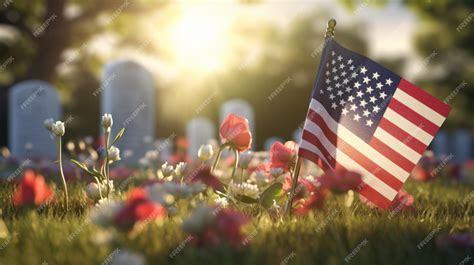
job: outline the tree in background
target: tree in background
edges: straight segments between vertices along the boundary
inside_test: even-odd
[[[419,79],[422,87],[428,88],[440,98],[444,99],[453,109],[447,122],[448,127],[460,127],[474,128],[474,121],[471,117],[474,112],[474,73],[474,1],[466,0],[451,1],[447,0],[432,0],[430,1],[405,1],[407,6],[415,12],[420,19],[419,29],[416,35],[415,46],[419,54],[428,61],[426,75]]]
[[[98,111],[98,101],[96,98],[91,98],[92,91],[98,87],[96,77],[85,81],[83,77],[90,78],[96,75],[100,62],[86,51],[91,40],[102,33],[109,31],[122,33],[134,27],[132,16],[160,8],[167,1],[131,0],[106,0],[94,1],[72,0],[31,0],[25,1],[5,0],[0,3],[0,54],[0,64],[2,68],[0,72],[0,107],[0,146],[6,144],[7,118],[7,88],[22,80],[31,79],[38,79],[51,82],[58,86],[67,97],[74,95],[75,99],[67,103],[65,113],[71,112],[85,123],[80,128],[96,128],[97,120],[81,116],[79,110]],[[97,104],[87,104],[93,108],[79,107],[85,103],[91,101]],[[62,68],[69,69],[69,74],[58,74]],[[72,76],[78,73],[80,76]]]

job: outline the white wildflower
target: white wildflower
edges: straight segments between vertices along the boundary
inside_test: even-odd
[[[259,190],[257,185],[255,185],[247,183],[238,184],[234,183],[230,183],[229,188],[230,188],[230,192],[234,195],[243,195],[254,198],[258,198],[259,196]]]

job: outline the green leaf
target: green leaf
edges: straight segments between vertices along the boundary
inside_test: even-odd
[[[94,175],[94,173],[88,169],[86,165],[83,163],[73,159],[69,160],[83,170],[92,175]]]
[[[122,128],[117,134],[114,139],[110,146],[114,145],[122,136],[125,130],[125,128]]]
[[[248,196],[244,195],[243,195],[237,194],[239,195],[235,195],[235,199],[236,199],[241,202],[248,204],[253,204],[258,203],[258,200]]]
[[[269,208],[273,205],[273,201],[276,196],[282,191],[282,183],[277,182],[273,184],[264,191],[262,192],[260,197],[261,197],[260,203],[266,208],[268,209]]]
[[[80,168],[86,171],[89,171],[86,165],[85,164],[74,159],[70,159],[71,162],[75,164]]]

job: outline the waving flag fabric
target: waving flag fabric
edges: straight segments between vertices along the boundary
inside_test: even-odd
[[[332,39],[328,39],[322,57],[305,123],[299,150],[299,156],[317,163],[325,169],[332,168],[344,168],[362,173],[364,182],[359,189],[360,194],[381,208],[388,208],[391,203],[439,129],[450,111],[450,107],[446,104],[388,70],[367,58],[344,48]]]

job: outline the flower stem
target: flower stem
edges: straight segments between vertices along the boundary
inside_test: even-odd
[[[99,193],[100,199],[103,199],[102,195],[101,186],[100,182],[97,177],[94,177],[95,180],[98,186]]]
[[[105,155],[105,166],[106,184],[106,196],[107,200],[109,198],[110,188],[109,181],[110,183],[109,172],[109,144],[110,128],[107,128],[105,131],[105,150],[106,148]]]
[[[236,169],[237,169],[239,157],[239,151],[237,149],[233,148],[232,148],[234,152],[235,157],[234,166],[233,166],[231,178],[233,178],[235,174]],[[243,180],[244,179],[241,179],[241,184]]]
[[[62,161],[62,145],[61,136],[58,136],[57,139],[57,143],[58,159],[60,175],[61,177],[65,195],[66,205],[66,213],[68,210],[68,192],[65,177],[63,172]]]
[[[227,145],[221,145],[218,149],[218,151],[216,155],[216,157],[214,161],[213,165],[211,169],[211,172],[213,172],[217,166],[218,163],[220,159],[222,152],[222,151],[225,147]]]

